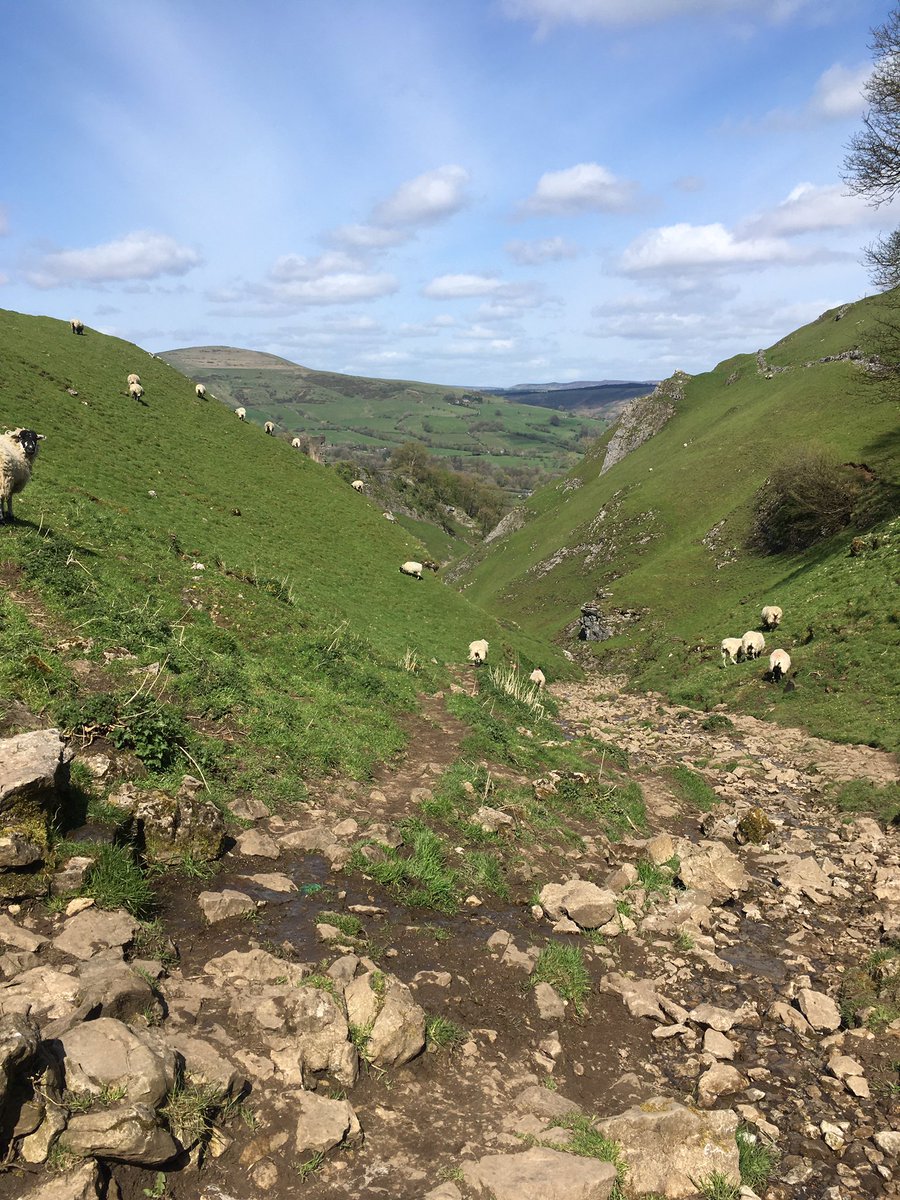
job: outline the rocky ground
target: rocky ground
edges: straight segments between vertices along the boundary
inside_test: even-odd
[[[347,862],[361,832],[388,846],[457,753],[464,730],[432,696],[414,722],[408,757],[369,784],[322,788],[300,815],[275,818],[246,798],[237,812],[245,825],[213,880],[163,877],[161,920],[148,930],[123,911],[102,911],[82,898],[61,909],[37,899],[3,905],[0,932],[0,1196],[53,1200],[154,1196],[230,1200],[289,1196],[464,1200],[605,1200],[616,1184],[605,1138],[620,1145],[628,1196],[850,1200],[900,1195],[900,1023],[890,1005],[900,999],[900,837],[868,817],[847,818],[824,795],[833,782],[861,777],[882,784],[898,778],[895,759],[866,747],[837,746],[737,715],[728,723],[623,692],[614,679],[556,689],[567,730],[587,731],[624,750],[644,792],[650,828],[616,843],[592,834],[563,852],[523,844],[522,892],[501,908],[474,894],[455,917],[399,907]],[[531,975],[546,944],[579,949],[587,971],[586,996],[577,1003]],[[772,1150],[769,1182],[738,1190],[737,1128],[751,1153]],[[712,785],[719,800],[708,812],[682,797],[672,771],[688,766]],[[520,840],[515,815],[486,810],[507,839]],[[0,850],[10,860],[29,854],[24,841]]]

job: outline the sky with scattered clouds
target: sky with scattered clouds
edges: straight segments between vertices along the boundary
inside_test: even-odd
[[[886,18],[889,6],[860,0],[162,0],[30,0],[5,5],[0,71],[4,119],[0,136],[0,307],[70,319],[156,350],[215,343],[264,350],[317,369],[472,386],[586,379],[650,379],[707,369],[725,357],[766,346],[827,308],[871,291],[860,253],[897,215],[850,196],[840,178],[848,140],[860,126],[871,29]]]

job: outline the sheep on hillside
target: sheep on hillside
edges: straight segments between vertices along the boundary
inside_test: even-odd
[[[291,447],[295,449],[302,449],[303,443],[299,437],[294,437],[291,442]]]
[[[351,486],[354,490],[360,493],[364,491],[365,484],[363,480],[358,479],[351,482]]]
[[[144,389],[140,383],[129,383],[129,393],[132,398],[139,400],[141,399],[144,393]]]
[[[141,382],[140,376],[136,373],[132,373],[127,376],[126,381],[128,385],[135,384],[140,384]]]
[[[537,668],[530,673],[529,681],[534,684],[535,684],[538,690],[542,690],[545,686],[546,680],[545,676],[541,669]]]
[[[741,640],[741,650],[742,656],[746,659],[753,659],[758,658],[765,648],[765,640],[762,634],[756,631],[747,631]]]
[[[390,522],[395,523],[396,519],[392,513],[388,512],[383,512],[383,517]]]
[[[403,573],[421,580],[422,578],[423,563],[414,561],[407,561],[402,564],[399,569]]]
[[[769,655],[769,668],[768,677],[774,682],[779,682],[783,676],[786,676],[790,669],[791,665],[791,659],[788,653],[782,649],[776,649]]]
[[[71,329],[73,334],[84,335],[85,329],[84,323],[79,319],[72,319],[70,322]]]
[[[206,394],[206,387],[201,383],[197,383],[195,387],[195,393],[197,397],[201,399],[205,398]]]
[[[468,661],[472,662],[477,666],[481,665],[487,658],[488,650],[488,640],[481,639],[469,643]]]
[[[246,420],[246,409],[243,407],[239,407],[235,409],[235,414],[239,420],[244,421]]]
[[[8,430],[0,436],[0,523],[13,520],[12,497],[22,491],[30,480],[33,464],[39,449],[38,442],[45,437],[29,429],[18,428],[14,430]]]
[[[722,662],[724,667],[728,661],[735,665],[742,650],[742,639],[729,637],[722,640],[721,645]]]
[[[264,430],[267,435],[274,436],[275,434],[275,426],[274,422],[270,421],[266,421],[264,424]]]
[[[761,613],[762,628],[768,630],[777,628],[781,621],[783,615],[783,611],[780,607],[774,606],[764,606]]]

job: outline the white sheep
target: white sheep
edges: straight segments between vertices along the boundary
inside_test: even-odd
[[[388,512],[383,512],[383,517],[390,522],[395,524],[396,519],[392,513]]]
[[[274,436],[275,432],[275,427],[274,422],[270,421],[266,421],[264,424],[264,430],[267,435]]]
[[[132,398],[140,400],[144,394],[144,390],[142,386],[139,382],[133,382],[129,384],[129,393]]]
[[[356,492],[363,493],[365,485],[363,481],[358,479],[351,482],[351,486]]]
[[[488,650],[488,640],[481,639],[469,643],[468,661],[472,662],[477,666],[481,665],[487,658]]]
[[[742,656],[746,659],[753,659],[758,658],[765,648],[765,640],[762,634],[756,631],[746,631],[741,640],[741,650]]]
[[[299,437],[294,437],[291,442],[291,447],[295,449],[302,449],[303,443]]]
[[[534,684],[535,684],[538,690],[542,690],[547,682],[544,674],[541,669],[535,668],[531,673],[529,677],[529,681]]]
[[[786,676],[790,669],[791,665],[791,659],[788,653],[782,649],[776,649],[769,655],[769,673],[772,681],[779,682],[783,676]]]
[[[135,373],[130,373],[127,377],[126,381],[128,385],[135,384],[140,384],[141,380],[139,375]]]
[[[83,322],[79,319],[72,319],[70,323],[73,334],[84,335],[85,327]]]
[[[246,420],[246,409],[243,407],[239,407],[235,409],[235,414],[241,422]]]
[[[722,640],[721,645],[722,662],[724,667],[728,661],[735,665],[742,650],[742,639],[730,637]]]
[[[45,437],[29,429],[18,428],[14,430],[8,430],[0,436],[0,523],[13,520],[12,497],[22,491],[31,478],[33,464],[39,449],[38,442]]]
[[[761,612],[761,619],[763,628],[768,630],[777,628],[781,621],[783,615],[783,611],[780,607],[774,606],[764,606]]]
[[[206,390],[205,386],[201,383],[197,383],[195,387],[195,393],[197,397],[201,399],[205,398],[206,394]]]
[[[421,580],[422,579],[423,563],[414,561],[407,561],[402,564],[399,569],[403,573]]]

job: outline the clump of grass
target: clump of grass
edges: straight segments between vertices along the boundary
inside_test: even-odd
[[[718,732],[734,728],[733,720],[721,713],[712,713],[701,722],[701,728],[706,731],[711,732]]]
[[[411,820],[402,827],[405,854],[390,847],[377,847],[379,856],[370,859],[362,854],[362,848],[358,847],[351,856],[350,865],[384,886],[400,901],[412,907],[430,908],[448,914],[456,913],[459,905],[459,884],[457,872],[449,863],[448,847],[443,839],[419,821]]]
[[[740,1200],[740,1186],[731,1182],[726,1174],[720,1172],[713,1172],[694,1181],[694,1182],[704,1200]]]
[[[317,922],[327,924],[336,928],[349,939],[355,939],[363,933],[363,924],[354,914],[323,911],[317,916]]]
[[[679,763],[671,770],[670,777],[680,798],[686,802],[703,811],[709,811],[718,802],[718,798],[712,786],[700,775]]]
[[[440,1016],[430,1016],[426,1022],[426,1044],[436,1050],[452,1048],[462,1043],[468,1036],[466,1030],[456,1024],[450,1019]]]
[[[584,1002],[590,991],[590,980],[585,963],[582,950],[577,946],[569,946],[554,941],[546,945],[539,955],[532,972],[530,980],[531,987],[542,981],[548,983],[564,998],[572,1002],[576,1012],[581,1016],[584,1011]]]
[[[582,1157],[589,1157],[612,1164],[616,1168],[617,1177],[613,1190],[610,1194],[610,1200],[624,1200],[624,1187],[628,1169],[620,1143],[608,1138],[598,1131],[589,1117],[582,1114],[573,1114],[559,1121],[561,1127],[570,1129],[572,1136],[570,1142],[561,1148]]]
[[[224,1101],[223,1089],[213,1084],[184,1081],[171,1091],[161,1111],[172,1132],[185,1149],[190,1149],[198,1144],[205,1145],[211,1135],[215,1116],[222,1108]]]
[[[900,823],[900,784],[893,782],[880,787],[868,779],[856,779],[842,784],[833,795],[834,801],[842,811],[852,813],[872,813],[886,823]]]
[[[739,1152],[739,1168],[741,1183],[762,1195],[769,1178],[779,1159],[779,1152],[774,1146],[763,1143],[757,1136],[744,1127],[738,1129],[736,1136]]]
[[[640,884],[648,895],[655,893],[666,895],[672,885],[673,875],[666,865],[656,865],[647,860],[643,860],[638,863],[636,868]]]
[[[101,847],[88,872],[80,894],[94,898],[98,906],[105,909],[124,908],[137,918],[145,918],[151,915],[156,905],[156,899],[150,884],[135,860],[129,848],[116,845],[106,845]]]
[[[301,1181],[305,1181],[309,1176],[319,1169],[324,1161],[324,1154],[321,1152],[316,1152],[308,1159],[294,1164],[294,1169],[298,1177]]]
[[[505,693],[518,703],[527,707],[538,721],[544,720],[546,713],[540,689],[513,668],[498,668],[490,667],[488,673],[491,683],[500,691]]]
[[[850,1027],[864,1023],[871,1030],[878,1032],[900,1017],[900,946],[888,946],[875,950],[862,965],[849,968],[842,979],[840,994],[840,1009],[845,1023]]]
[[[336,998],[338,993],[335,981],[332,977],[322,973],[314,973],[303,977],[300,981],[299,986],[304,987],[312,987],[327,992]]]

